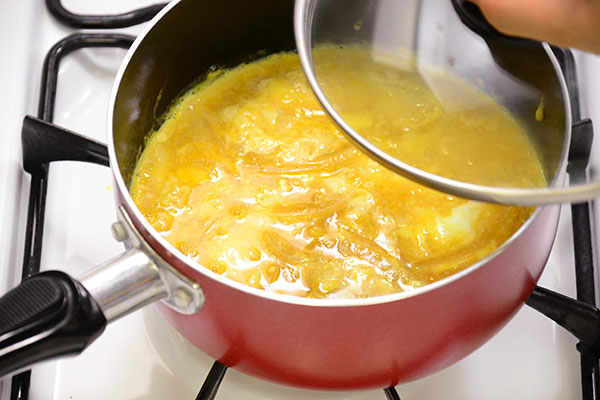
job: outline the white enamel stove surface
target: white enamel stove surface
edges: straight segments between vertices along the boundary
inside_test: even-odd
[[[212,363],[175,333],[150,306],[109,326],[104,334],[80,356],[34,366],[30,400],[91,400],[194,399]],[[579,357],[572,337],[552,322],[526,306],[500,333],[475,353],[453,366],[432,376],[397,388],[402,400],[427,399],[463,400],[500,399],[580,399]],[[40,2],[4,0],[0,4],[0,44],[4,59],[0,64],[0,275],[0,290],[4,291],[17,281],[21,263],[28,177],[20,172],[20,128],[23,115],[36,113],[43,58],[50,46],[73,31],[56,23]],[[42,267],[63,269],[76,276],[92,266],[120,252],[122,247],[110,237],[110,225],[115,217],[109,168],[81,163],[54,163],[51,168]],[[55,123],[105,142],[106,109],[113,78],[125,51],[116,49],[77,51],[64,60],[60,70]],[[250,399],[385,399],[382,391],[327,393],[293,389],[260,381],[230,370],[226,374],[217,400]],[[565,207],[555,248],[540,284],[570,296],[575,293],[569,211]],[[600,121],[600,58],[578,55],[580,80],[587,83],[581,87],[584,115]],[[149,3],[143,0],[92,2],[65,0],[65,6],[76,12],[108,13],[128,10]],[[600,150],[595,148],[596,168],[600,162]],[[2,387],[3,400],[8,398],[6,382]],[[139,32],[138,26],[124,32]]]

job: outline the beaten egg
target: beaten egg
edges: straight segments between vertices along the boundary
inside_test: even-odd
[[[318,298],[346,298],[378,296],[408,290],[442,279],[486,257],[508,239],[531,215],[532,208],[495,205],[472,201],[431,190],[395,174],[359,152],[330,120],[307,85],[296,53],[280,53],[225,71],[216,71],[186,93],[173,105],[159,129],[149,135],[133,176],[130,190],[134,201],[149,223],[182,253],[200,265],[233,280],[271,292]],[[476,148],[481,135],[464,133],[484,125],[491,136],[501,131],[510,144],[486,151],[481,162],[492,165],[508,155],[520,161],[497,169],[471,168],[476,173],[495,174],[501,183],[511,179],[544,185],[542,170],[524,131],[504,109],[485,97],[485,112],[448,113],[417,72],[386,76],[386,86],[401,88],[392,94],[393,102],[376,95],[362,98],[360,111],[348,105],[347,116],[388,147],[431,168],[459,174],[464,166],[465,149]],[[445,150],[459,154],[455,163],[432,158],[430,147],[442,141]],[[319,57],[360,57],[364,49],[323,49]],[[344,85],[344,71],[329,70],[330,89],[351,90],[352,85]],[[397,130],[400,140],[391,141],[391,129]],[[466,161],[477,163],[477,156]]]

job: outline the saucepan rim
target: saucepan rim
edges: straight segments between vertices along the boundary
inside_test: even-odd
[[[181,263],[207,277],[232,288],[253,296],[257,296],[264,299],[303,306],[318,307],[357,307],[377,305],[394,302],[427,294],[447,285],[454,283],[475,272],[492,261],[517,241],[520,237],[532,224],[542,212],[543,207],[538,207],[527,220],[516,232],[497,249],[483,259],[441,280],[426,285],[422,287],[387,295],[364,298],[334,299],[330,298],[322,299],[308,298],[271,292],[255,288],[238,282],[218,274],[188,258],[173,246],[152,227],[136,206],[129,193],[129,186],[125,181],[120,171],[115,148],[113,119],[116,100],[121,82],[133,56],[151,30],[162,21],[164,16],[173,10],[183,0],[174,0],[167,5],[149,22],[138,36],[128,51],[119,69],[114,82],[109,103],[107,142],[110,164],[114,177],[116,189],[125,203],[125,207],[134,221],[142,226],[162,248],[166,250]],[[566,106],[566,119],[570,122],[570,112],[568,94],[563,86],[563,93]],[[563,153],[561,165],[565,162]],[[561,86],[565,84],[563,79]],[[553,63],[557,64],[555,59]]]

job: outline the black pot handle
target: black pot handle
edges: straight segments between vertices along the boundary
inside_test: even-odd
[[[451,0],[454,8],[461,20],[465,25],[484,39],[489,43],[489,41],[501,42],[513,44],[526,45],[532,45],[539,44],[539,42],[527,39],[505,35],[492,26],[487,20],[479,7],[475,4],[468,0]]]
[[[0,298],[0,376],[15,372],[37,362],[63,355],[74,355],[80,353],[103,332],[107,322],[102,310],[88,292],[78,281],[59,271],[47,271],[29,278]]]

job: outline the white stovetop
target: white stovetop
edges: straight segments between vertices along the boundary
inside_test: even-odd
[[[124,318],[109,326],[101,337],[79,357],[47,363],[34,367],[30,399],[81,400],[121,399],[126,400],[193,399],[212,363],[172,331],[151,307]],[[495,399],[580,399],[578,356],[573,338],[537,312],[525,307],[506,328],[479,350],[454,366],[432,376],[397,388],[403,400],[426,399],[490,400]],[[17,281],[14,271],[20,269],[28,177],[20,172],[20,128],[23,115],[36,113],[42,61],[47,51],[56,41],[72,32],[54,22],[41,3],[5,0],[0,3],[0,47],[3,57],[0,67],[0,257],[0,292]],[[79,163],[54,163],[51,168],[42,268],[60,268],[76,276],[90,267],[120,252],[122,247],[111,239],[109,228],[115,216],[109,170],[103,167]],[[106,109],[113,77],[125,52],[113,49],[79,51],[63,62],[60,72],[55,122],[104,142]],[[233,371],[228,371],[217,399],[385,399],[382,391],[343,393],[308,392],[262,382]],[[557,243],[540,284],[568,295],[574,295],[570,218],[567,206],[563,212]],[[600,58],[578,55],[580,79],[587,83],[581,88],[584,105],[583,114],[600,122]],[[114,0],[92,3],[70,0],[64,4],[75,11],[106,12],[123,11],[149,2],[142,0]],[[5,383],[2,387],[3,399],[7,397]],[[138,32],[138,27],[125,32]]]

